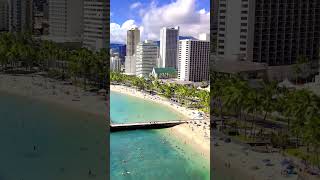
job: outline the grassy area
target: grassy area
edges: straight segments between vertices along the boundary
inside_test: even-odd
[[[285,152],[287,155],[295,157],[300,159],[304,159],[308,161],[307,162],[311,163],[313,165],[319,165],[320,163],[320,161],[316,159],[316,154],[309,152],[307,152],[305,148],[289,148],[291,149],[286,149]]]

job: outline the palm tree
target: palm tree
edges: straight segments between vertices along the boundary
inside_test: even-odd
[[[210,102],[210,96],[209,92],[208,92],[204,90],[201,90],[197,92],[197,95],[200,100],[200,104],[204,107],[205,112],[209,112]]]
[[[294,64],[293,69],[294,73],[295,71],[296,77],[296,84],[298,84],[298,79],[303,71],[305,74],[303,66],[308,62],[308,59],[304,56],[298,56],[296,64]]]
[[[268,83],[264,82],[263,84],[262,93],[263,98],[262,99],[262,107],[264,112],[264,116],[263,120],[265,121],[267,118],[268,114],[274,110],[275,102],[276,95],[278,94],[277,91],[277,83],[273,81],[273,82]]]

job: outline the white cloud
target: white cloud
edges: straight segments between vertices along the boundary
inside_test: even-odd
[[[110,39],[111,43],[124,43],[126,42],[126,38],[127,30],[132,29],[130,28],[138,27],[135,22],[134,20],[128,20],[121,25],[120,25],[116,23],[110,23]]]
[[[206,13],[205,9],[202,9],[198,12],[201,14],[205,14]]]
[[[140,2],[135,2],[137,3],[133,3],[130,7],[130,9],[134,9],[138,8],[142,6],[142,3]]]
[[[139,12],[141,20],[141,24],[138,26],[134,20],[129,20],[122,24],[121,26],[117,24],[111,25],[109,26],[115,26],[111,29],[111,42],[121,42],[125,44],[127,27],[130,26],[140,27],[141,35],[142,40],[147,39],[158,40],[160,35],[160,29],[163,27],[169,27],[180,26],[180,35],[185,36],[193,36],[197,38],[200,33],[210,33],[210,12],[204,9],[198,10],[196,8],[196,0],[177,0],[167,5],[159,6],[156,1],[153,0],[148,7],[144,8],[140,8]]]
[[[149,8],[142,17],[142,25],[144,28],[144,34],[141,36],[145,39],[159,39],[160,29],[165,26],[173,27],[174,26],[180,26],[180,35],[184,36],[189,35],[196,37],[201,33],[209,33],[210,29],[210,13],[203,9],[196,11],[196,0],[176,0],[176,1],[166,5],[162,6],[157,6],[156,3],[152,2]]]

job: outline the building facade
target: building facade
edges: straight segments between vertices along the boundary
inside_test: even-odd
[[[140,42],[137,47],[136,60],[136,76],[143,77],[147,77],[151,74],[154,67],[156,67],[156,60],[158,56],[158,48],[156,44],[152,41],[143,41],[145,42]]]
[[[33,0],[9,0],[9,31],[12,32],[24,32],[29,31],[27,32],[32,32],[33,26]]]
[[[125,73],[129,75],[135,75],[136,73],[136,52],[137,46],[140,41],[140,31],[138,28],[134,28],[127,31],[127,39],[126,48],[125,67]]]
[[[160,66],[163,67],[172,67],[177,69],[177,63],[178,45],[179,31],[179,27],[173,28],[167,28],[165,27],[160,30]]]
[[[192,81],[194,82],[209,81],[209,70],[210,48],[210,41],[206,41],[196,40],[186,39],[188,40],[180,40],[179,43],[179,58],[178,78],[183,81]]]
[[[49,4],[49,36],[50,40],[61,43],[68,42],[82,42],[83,26],[83,2],[76,0],[48,0]]]
[[[121,61],[119,57],[120,56],[114,56],[109,59],[111,59],[110,66],[110,70],[116,72],[120,72],[121,70]]]
[[[241,0],[237,1],[229,0],[219,0],[218,4],[218,13],[214,15],[218,22],[217,45],[217,56],[219,59],[232,60],[244,60],[268,64],[271,74],[276,73],[283,77],[288,76],[292,76],[292,72],[290,72],[290,65],[295,64],[300,56],[306,57],[312,64],[310,71],[317,71],[319,55],[320,35],[320,1],[316,0],[284,0],[280,1],[260,0]]]
[[[109,24],[108,17],[109,8],[110,6],[109,1],[101,0],[84,0],[83,27],[84,27],[83,34],[83,46],[91,50],[93,50],[97,51],[103,48],[107,48],[108,40],[109,29],[108,24]]]
[[[3,31],[9,31],[9,4],[7,0],[0,0],[0,32]]]
[[[199,38],[197,39],[204,41],[210,41],[210,35],[206,33],[201,33],[200,35],[199,33]]]
[[[136,52],[136,48],[138,44],[140,41],[140,30],[137,28],[133,28],[127,31],[126,53],[126,56],[133,56]]]

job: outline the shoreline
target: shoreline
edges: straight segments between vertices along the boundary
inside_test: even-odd
[[[209,129],[203,130],[197,125],[192,123],[187,123],[189,124],[184,124],[178,125],[168,129],[169,135],[172,135],[179,140],[189,145],[194,150],[202,156],[209,162],[210,160],[210,133]],[[154,102],[165,106],[179,114],[188,119],[196,119],[197,110],[191,110],[171,103],[168,99],[158,96],[154,96],[141,92],[129,87],[118,85],[110,85],[110,90],[114,92],[120,93],[142,99]],[[209,125],[209,122],[205,123]],[[207,137],[204,137],[206,133]]]
[[[28,75],[19,76],[4,74],[0,74],[0,92],[8,94],[32,99],[48,103],[52,103],[56,105],[61,106],[74,111],[79,111],[90,114],[95,116],[102,117],[106,120],[108,117],[106,112],[107,104],[106,100],[102,100],[102,97],[94,94],[83,91],[83,90],[72,85],[65,85],[63,81],[58,81],[53,79],[47,78],[47,79],[41,76],[32,74]]]

